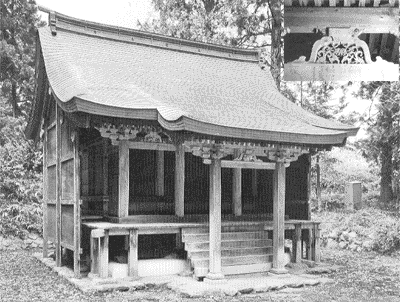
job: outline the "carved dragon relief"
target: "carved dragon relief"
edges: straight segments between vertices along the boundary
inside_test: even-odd
[[[139,142],[164,143],[172,143],[171,137],[166,133],[159,127],[151,126],[122,125],[116,125],[109,123],[105,123],[100,126],[95,128],[100,132],[102,137],[111,139],[112,143],[115,144],[119,141],[124,140],[134,141]]]

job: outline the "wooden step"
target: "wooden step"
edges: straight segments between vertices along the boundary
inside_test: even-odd
[[[270,262],[272,262],[272,255],[246,255],[244,256],[236,256],[222,257],[221,261],[223,266],[245,265],[246,264],[260,264]],[[208,268],[209,266],[209,259],[208,257],[206,258],[194,259],[190,259],[191,263],[194,268],[203,267]]]
[[[264,239],[268,239],[268,233],[264,231],[259,231],[257,232],[230,232],[222,233],[221,235],[222,241],[229,240],[243,240]],[[205,242],[209,241],[209,235],[208,233],[206,234],[183,234],[182,237],[182,241],[186,243],[187,242]]]
[[[223,226],[221,227],[221,231],[222,233],[229,232],[244,232],[263,231],[264,229],[264,225],[262,224],[253,224],[249,225],[243,224],[244,225],[237,224],[239,225],[229,225]],[[209,233],[209,228],[207,227],[192,227],[188,228],[183,228],[182,230],[182,234],[202,234]]]
[[[226,240],[221,242],[221,247],[222,249],[227,248],[239,248],[262,247],[267,247],[272,246],[272,240],[270,239],[255,239],[251,240]],[[210,242],[207,241],[203,242],[186,242],[185,245],[185,249],[188,251],[204,250],[208,250],[209,248],[209,243]]]
[[[261,255],[272,254],[272,247],[254,247],[250,248],[246,248],[222,249],[221,252],[221,256],[224,257],[244,256]],[[209,250],[199,250],[195,251],[189,251],[187,256],[191,259],[201,259],[208,258],[209,256]]]
[[[272,263],[268,262],[270,263],[260,263],[254,264],[240,265],[228,266],[222,267],[222,272],[225,276],[234,275],[246,274],[255,273],[260,273],[269,271],[272,267]],[[199,267],[194,269],[194,275],[197,277],[205,277],[209,271],[208,267]]]

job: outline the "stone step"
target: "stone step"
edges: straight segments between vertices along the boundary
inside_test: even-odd
[[[272,247],[254,247],[250,248],[246,248],[222,249],[221,252],[222,257],[248,256],[257,255],[261,255],[272,254]],[[209,257],[209,250],[198,250],[196,251],[189,251],[188,253],[188,257],[193,260],[196,259],[204,259]]]
[[[235,225],[229,225],[223,226],[221,227],[221,231],[222,233],[227,232],[245,232],[260,231],[264,230],[264,225],[262,224],[239,224]],[[190,228],[183,228],[182,230],[182,234],[204,234],[209,233],[209,228],[207,227],[201,227],[197,228],[194,227]]]
[[[263,254],[265,255],[255,255],[235,256],[223,257],[221,258],[222,266],[246,265],[247,264],[260,264],[270,262],[272,262],[272,255],[267,255]],[[209,259],[208,257],[206,258],[194,259],[190,259],[192,265],[195,269],[201,267],[208,268],[209,266]]]
[[[260,263],[254,264],[240,265],[228,266],[222,267],[222,272],[225,276],[234,275],[238,275],[256,273],[260,273],[269,271],[272,267],[272,263],[270,262],[268,263]],[[205,277],[209,271],[208,267],[198,267],[194,269],[194,275],[197,277]]]
[[[221,242],[221,245],[222,249],[227,248],[240,248],[263,247],[267,247],[272,246],[272,240],[270,239],[255,239],[251,240],[226,240]],[[208,250],[209,250],[209,242],[207,241],[205,242],[186,242],[185,244],[185,248],[187,251]]]
[[[268,239],[268,233],[264,231],[257,231],[252,232],[226,232],[221,234],[222,241],[229,240],[243,240],[264,239]],[[182,237],[182,241],[186,243],[187,242],[208,242],[209,240],[209,234],[207,233],[205,234],[183,234]]]

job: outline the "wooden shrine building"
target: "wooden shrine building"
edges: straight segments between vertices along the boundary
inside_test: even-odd
[[[293,237],[293,261],[300,261],[303,256],[319,261],[318,224],[310,221],[308,200],[309,192],[310,154],[318,150],[344,145],[348,136],[355,135],[357,128],[315,116],[287,100],[277,89],[269,72],[260,68],[258,51],[202,43],[79,20],[57,13],[49,12],[49,26],[38,30],[36,64],[36,95],[26,131],[28,138],[44,141],[44,254],[46,258],[48,240],[56,245],[56,266],[63,266],[62,249],[73,255],[73,265],[76,276],[80,277],[80,265],[90,256],[90,271],[103,277],[109,277],[108,264],[113,255],[125,252],[129,276],[140,276],[140,261],[151,258],[163,258],[168,251],[179,250],[197,278],[220,279],[225,275],[265,271],[284,272],[284,233]]]

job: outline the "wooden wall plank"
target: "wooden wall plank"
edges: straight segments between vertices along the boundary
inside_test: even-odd
[[[47,169],[48,171],[47,162],[47,156],[48,158],[47,151],[47,128],[46,126],[44,130],[43,151],[43,258],[47,258],[48,256],[48,218],[47,216],[48,212],[47,208],[48,192],[48,182]]]
[[[60,108],[56,103],[56,163],[56,202],[57,200],[56,207],[56,245],[55,243],[56,249],[55,253],[56,255],[56,265],[57,267],[61,266],[61,195],[62,191],[61,184],[61,137],[60,113]]]
[[[175,155],[176,160],[175,163],[176,167],[175,168],[175,215],[182,217],[184,216],[184,194],[185,172],[185,152],[183,144],[179,144],[176,148]]]
[[[74,155],[74,171],[73,175],[74,179],[74,203],[75,201],[74,208],[74,274],[75,278],[80,278],[80,251],[81,229],[81,218],[80,195],[80,169],[79,146],[79,129],[75,129],[74,134],[73,149]]]
[[[129,208],[129,146],[127,141],[120,141],[119,148],[119,182],[118,180],[119,185],[118,213],[119,218],[128,216]]]

